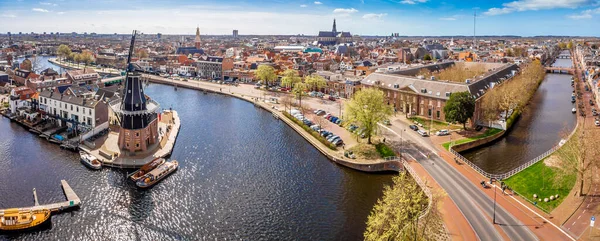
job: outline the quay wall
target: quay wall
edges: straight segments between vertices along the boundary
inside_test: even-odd
[[[483,145],[490,143],[502,137],[506,132],[506,130],[502,130],[502,131],[491,136],[486,137],[484,138],[469,142],[455,145],[451,146],[451,148],[455,151],[460,153],[461,152],[476,148]]]

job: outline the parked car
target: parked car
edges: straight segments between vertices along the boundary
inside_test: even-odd
[[[409,128],[415,131],[418,131],[419,130],[418,126],[413,124],[414,125],[410,125]]]
[[[316,131],[320,130],[321,129],[319,125],[313,125],[311,126],[310,127],[310,128]]]
[[[331,137],[330,135],[328,139],[327,137],[327,141],[331,142],[332,141],[339,136],[335,135],[331,135]]]
[[[437,136],[442,136],[449,135],[449,131],[445,129],[444,129],[442,130],[441,130],[437,132],[436,133]]]
[[[598,120],[596,120],[595,123],[596,126],[600,126],[600,121]]]
[[[329,96],[328,99],[332,101],[335,101],[337,99],[335,97],[331,96]]]
[[[335,122],[338,118],[337,117],[334,117],[330,118],[331,123],[332,122]]]
[[[330,134],[331,133],[325,130],[322,130],[321,135],[323,137],[324,137]]]
[[[422,130],[417,130],[417,133],[424,137],[427,137],[428,135],[426,131]]]
[[[388,120],[384,120],[383,123],[385,125],[391,125],[391,122]]]
[[[322,116],[326,119],[327,119],[332,116],[330,113],[328,113],[324,116]]]
[[[594,104],[593,100],[590,99],[589,102],[589,103],[592,107]]]
[[[338,125],[340,125],[342,121],[341,119],[337,119],[334,123]]]

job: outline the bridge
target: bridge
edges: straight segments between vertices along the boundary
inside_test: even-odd
[[[549,73],[569,74],[573,75],[575,74],[575,70],[574,68],[564,67],[545,67],[546,72]]]

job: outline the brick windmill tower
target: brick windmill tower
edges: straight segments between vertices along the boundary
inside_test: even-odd
[[[131,62],[131,56],[133,55],[135,39],[137,32],[133,31],[127,64],[127,72],[121,100],[117,103],[110,105],[114,112],[117,116],[120,123],[120,128],[118,141],[118,145],[121,150],[129,152],[129,154],[146,151],[151,145],[158,142],[158,116],[157,111],[160,105],[156,101],[152,100],[144,94],[143,84],[140,73],[141,69]]]

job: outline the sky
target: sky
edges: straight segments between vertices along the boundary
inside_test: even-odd
[[[43,0],[39,1],[19,0],[0,0],[0,33],[13,32],[63,32],[130,33],[134,28],[144,33],[181,34],[195,34],[195,27],[200,27],[201,34],[212,35],[231,34],[233,29],[239,30],[240,35],[251,34],[267,35],[274,34],[295,34],[315,35],[321,30],[331,30],[333,19],[337,20],[337,30],[360,35],[377,35],[386,36],[392,33],[411,36],[473,35],[474,12],[477,12],[476,35],[511,35],[528,36],[545,35],[600,36],[600,0],[447,0],[443,1],[429,0],[201,0],[197,1],[187,0]]]

